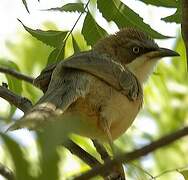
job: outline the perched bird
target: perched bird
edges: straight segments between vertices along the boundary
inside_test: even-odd
[[[161,48],[146,34],[136,29],[129,28],[125,28],[113,35],[110,35],[98,41],[93,48],[89,51],[74,55],[66,60],[50,66],[43,70],[39,77],[36,78],[34,83],[38,85],[43,90],[44,94],[34,107],[21,118],[22,119],[18,121],[9,129],[15,129],[25,127],[34,129],[46,122],[53,117],[62,117],[65,115],[82,116],[86,122],[90,123],[91,128],[77,130],[78,134],[94,139],[111,142],[123,134],[130,126],[141,109],[143,101],[143,84],[148,78],[152,72],[155,65],[161,57],[174,56],[179,56],[178,53],[168,49]]]

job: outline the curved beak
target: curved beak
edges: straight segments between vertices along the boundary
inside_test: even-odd
[[[152,51],[149,53],[148,54],[148,58],[151,59],[155,59],[158,58],[156,59],[164,57],[169,57],[180,56],[180,54],[172,50],[165,48],[159,48],[161,47],[157,48],[156,50]]]

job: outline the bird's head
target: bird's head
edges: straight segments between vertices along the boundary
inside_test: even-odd
[[[154,66],[156,65],[157,61],[163,57],[175,56],[179,56],[179,54],[178,53],[168,49],[159,47],[152,38],[147,35],[146,33],[142,32],[137,29],[129,28],[125,28],[114,34],[100,40],[94,47],[95,50],[101,53],[105,53],[111,55],[114,59],[115,60],[119,62],[124,66],[128,68],[132,73],[134,73],[141,83],[144,82],[153,70]]]

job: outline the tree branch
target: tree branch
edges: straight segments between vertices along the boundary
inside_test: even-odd
[[[187,0],[183,0],[181,1],[182,5],[181,3],[182,11],[182,17],[181,30],[183,39],[185,44],[186,50],[186,56],[188,57],[188,2]],[[188,66],[188,58],[187,59],[187,68]]]
[[[12,76],[18,79],[23,80],[31,84],[33,84],[33,82],[34,78],[31,77],[23,74],[14,70],[15,69],[12,69],[4,67],[0,67],[0,72],[11,75]]]
[[[91,167],[96,167],[94,166],[99,165],[101,164],[98,160],[97,161],[94,157],[84,150],[79,146],[71,140],[69,139],[66,144],[63,144],[63,146],[67,148],[72,154],[74,154],[82,160]]]
[[[103,146],[96,140],[92,140],[93,144],[95,147],[97,151],[100,155],[102,160],[105,161],[108,159],[110,159],[110,156],[104,147],[105,146]]]
[[[8,180],[14,180],[15,178],[13,173],[10,169],[6,167],[2,164],[0,162],[0,175],[1,175],[7,179]]]
[[[146,155],[149,153],[154,151],[162,147],[166,146],[183,137],[187,135],[188,135],[188,126],[185,127],[177,131],[163,137],[139,149],[137,149],[131,152],[120,155],[111,160],[106,161],[104,165],[97,165],[96,167],[89,171],[75,178],[77,180],[89,179],[95,176],[99,175],[108,171],[113,168],[116,164],[125,162],[127,163],[134,160]]]
[[[5,87],[4,86],[0,86],[0,97],[1,97],[9,102],[9,103],[14,105],[25,113],[26,112],[32,107],[32,105],[31,101],[24,97],[22,97],[18,95],[17,95],[9,90]]]

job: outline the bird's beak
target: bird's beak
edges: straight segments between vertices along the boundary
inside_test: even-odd
[[[166,57],[180,56],[180,54],[172,50],[165,48],[157,48],[156,50],[151,52],[151,53],[148,54],[150,59],[152,59]]]
[[[158,52],[159,57],[167,57],[180,56],[180,54],[172,50],[165,48],[160,48],[159,47]]]

